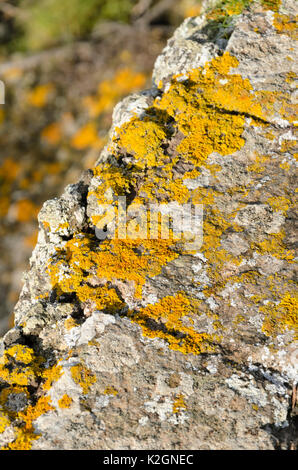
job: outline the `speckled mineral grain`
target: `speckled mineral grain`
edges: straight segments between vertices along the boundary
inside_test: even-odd
[[[84,174],[78,183],[68,186],[61,197],[47,202],[39,214],[40,233],[20,299],[15,309],[15,326],[3,337],[0,364],[0,444],[3,449],[258,449],[295,448],[297,352],[297,296],[295,292],[295,134],[295,45],[294,0],[253,3],[249,9],[233,17],[225,31],[213,12],[186,19],[155,63],[153,89],[126,99],[115,108],[109,143],[101,155],[95,168]],[[203,244],[195,249],[184,237],[154,238],[113,236],[100,241],[96,231],[101,229],[103,203],[113,206],[115,218],[120,211],[119,196],[126,199],[129,210],[128,226],[138,226],[138,204],[148,208],[155,204],[203,205]]]

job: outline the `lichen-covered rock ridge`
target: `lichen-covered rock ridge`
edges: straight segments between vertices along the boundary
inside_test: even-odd
[[[128,97],[116,106],[108,143],[94,168],[84,173],[78,183],[68,186],[61,197],[46,202],[39,214],[39,237],[31,259],[31,269],[25,276],[23,291],[15,310],[15,326],[3,337],[0,364],[0,444],[3,449],[294,449],[297,444],[296,424],[297,332],[297,287],[295,283],[295,181],[297,154],[295,137],[297,36],[294,1],[264,0],[260,2],[223,2],[216,6],[203,5],[201,16],[186,19],[156,61],[151,89]],[[176,207],[186,204],[203,206],[203,240],[199,248],[169,230],[168,237],[122,236],[117,229],[112,237],[98,238],[98,230],[111,227],[122,210],[120,202],[124,197],[128,207],[127,232],[135,233],[140,223],[138,207]],[[113,209],[113,217],[106,221],[102,209],[107,206]],[[162,230],[162,220],[157,219],[156,228]]]

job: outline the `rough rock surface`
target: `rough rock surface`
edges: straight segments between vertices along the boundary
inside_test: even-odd
[[[226,29],[208,13],[185,20],[156,62],[153,89],[123,100],[115,109],[109,144],[102,153],[95,168],[84,174],[78,183],[67,187],[62,197],[46,202],[39,215],[40,233],[20,299],[15,309],[15,326],[3,337],[0,367],[0,445],[5,449],[295,449],[297,353],[297,297],[295,293],[295,122],[295,45],[294,0],[251,5],[247,11],[235,16]],[[113,217],[103,222],[102,204],[114,207],[114,217],[121,215],[118,196],[125,197],[129,208],[127,234],[136,233],[139,222],[138,205],[166,204],[179,214],[178,204],[203,204],[203,242],[201,246],[190,243],[189,230],[185,237],[151,238],[111,236],[101,241],[97,234],[105,226],[113,234]]]

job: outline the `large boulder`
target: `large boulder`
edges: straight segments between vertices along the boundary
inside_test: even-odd
[[[79,183],[67,187],[62,197],[46,202],[39,215],[40,233],[20,299],[15,309],[15,326],[3,337],[0,367],[0,445],[6,449],[284,449],[295,448],[297,353],[297,296],[295,292],[295,120],[295,45],[294,0],[268,2],[264,0],[224,22],[221,9],[205,10],[200,17],[187,19],[176,32],[156,62],[152,89],[129,97],[116,106],[109,142],[95,168],[83,174]]]

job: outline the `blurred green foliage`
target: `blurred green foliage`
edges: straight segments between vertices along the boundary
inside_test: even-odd
[[[21,33],[16,44],[16,48],[22,50],[40,50],[63,42],[64,43],[79,37],[83,37],[89,34],[97,22],[107,20],[114,21],[129,22],[131,10],[138,0],[31,0],[23,0],[19,6],[21,13],[17,19],[17,22],[21,30]]]

